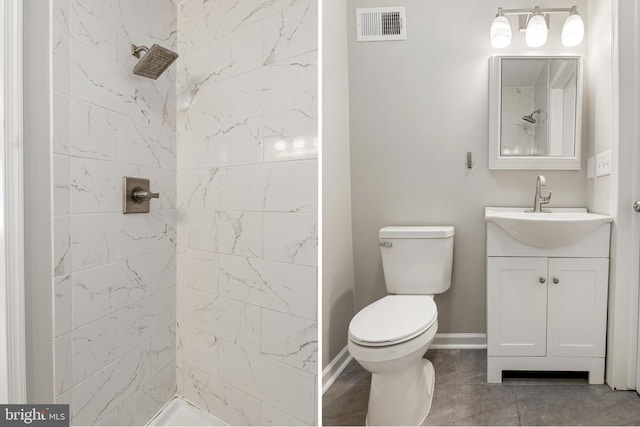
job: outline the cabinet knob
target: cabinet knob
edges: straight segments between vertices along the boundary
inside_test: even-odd
[[[556,284],[560,283],[559,282],[559,279],[554,277],[553,279],[553,283]]]
[[[547,281],[546,280],[544,277],[540,277],[539,280],[540,283],[543,284]]]

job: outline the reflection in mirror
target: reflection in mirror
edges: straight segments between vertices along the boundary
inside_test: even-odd
[[[574,156],[574,151],[576,96],[576,59],[529,59],[525,61],[518,59],[504,59],[502,63],[502,111],[501,144],[500,151],[502,156]]]
[[[580,169],[579,151],[580,101],[579,57],[494,57],[492,61],[491,116],[490,128],[492,133],[491,148],[491,169]]]

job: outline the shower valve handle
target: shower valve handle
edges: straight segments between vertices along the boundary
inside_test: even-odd
[[[135,187],[132,193],[132,199],[137,203],[142,203],[142,202],[151,200],[153,198],[159,198],[159,193],[155,193],[145,190],[140,187]]]

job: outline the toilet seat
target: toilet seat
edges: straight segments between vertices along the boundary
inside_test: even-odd
[[[389,295],[364,308],[354,316],[349,326],[349,336],[352,341],[360,345],[369,347],[386,346],[402,343],[418,336],[431,327],[437,320],[437,307],[431,295]]]

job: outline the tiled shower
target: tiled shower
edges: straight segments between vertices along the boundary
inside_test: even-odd
[[[317,334],[317,1],[245,0],[240,2],[200,0],[52,0],[53,166],[54,285],[55,400],[71,405],[72,424],[143,425],[176,394],[232,425],[315,424],[316,420]],[[132,45],[158,44],[178,52],[180,59],[156,81],[133,75]],[[161,193],[148,214],[122,215],[122,176],[149,177],[152,191]]]

